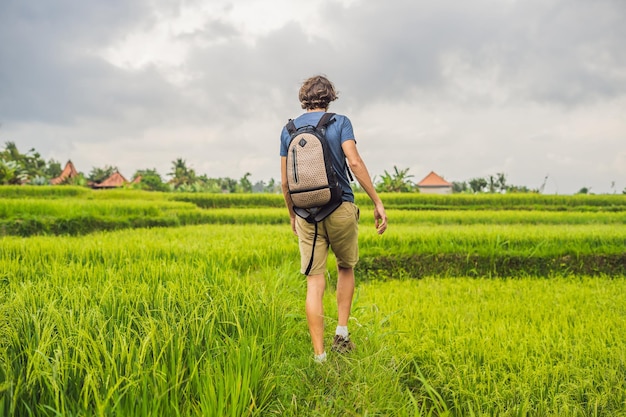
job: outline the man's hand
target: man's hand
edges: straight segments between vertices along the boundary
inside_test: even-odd
[[[374,211],[375,225],[378,234],[383,234],[387,228],[387,216],[384,207],[381,202],[380,204],[375,205]]]
[[[295,236],[298,236],[296,228],[296,220],[295,216],[291,216],[290,219],[291,223],[291,227],[293,232]]]

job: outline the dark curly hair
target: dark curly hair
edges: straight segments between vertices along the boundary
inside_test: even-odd
[[[303,82],[299,92],[299,98],[302,108],[307,110],[320,109],[328,109],[330,103],[338,98],[338,95],[333,84],[324,76],[318,75],[310,78]]]

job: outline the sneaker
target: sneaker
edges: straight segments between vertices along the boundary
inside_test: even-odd
[[[327,358],[326,352],[323,353],[319,355],[314,355],[314,361],[318,364],[324,364],[322,363],[326,362]]]
[[[348,337],[344,337],[339,335],[335,335],[332,344],[332,350],[339,353],[347,353],[353,350],[355,347],[354,343]]]

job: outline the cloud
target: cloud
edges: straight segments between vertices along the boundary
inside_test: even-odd
[[[157,120],[166,110],[167,104],[177,95],[172,88],[153,67],[136,72],[123,71],[109,64],[94,52],[101,42],[111,42],[137,23],[136,19],[149,9],[137,1],[133,7],[124,2],[97,2],[92,5],[83,2],[63,1],[54,3],[26,1],[3,3],[0,10],[0,31],[4,40],[0,47],[3,64],[0,68],[0,79],[2,91],[0,98],[1,117],[13,123],[33,122],[66,125],[85,119],[107,119],[112,123],[124,123],[147,111]]]
[[[611,180],[625,188],[622,162],[626,125],[622,122],[626,99],[626,50],[621,46],[626,36],[626,5],[620,0],[526,0],[419,1],[411,0],[312,0],[303,4],[286,0],[260,1],[169,2],[164,0],[88,2],[61,0],[53,3],[12,0],[0,3],[0,140],[14,140],[21,149],[36,148],[45,158],[71,159],[86,173],[94,166],[116,165],[129,177],[137,169],[156,167],[164,175],[175,158],[182,157],[201,174],[238,177],[250,171],[254,180],[278,177],[278,133],[287,119],[301,113],[297,93],[301,80],[316,73],[328,74],[341,93],[331,110],[348,114],[353,121],[360,149],[373,175],[398,167],[409,167],[417,180],[432,169],[450,180],[460,181],[505,170],[511,183],[537,187],[547,173],[559,183],[558,192],[574,192],[583,186],[608,193]]]

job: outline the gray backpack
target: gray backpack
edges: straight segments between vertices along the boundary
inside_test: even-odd
[[[337,179],[337,175],[333,167],[331,154],[325,136],[327,127],[335,121],[333,113],[325,113],[316,126],[307,125],[297,129],[291,119],[287,122],[286,128],[291,137],[288,149],[287,160],[287,178],[289,193],[293,202],[295,213],[310,223],[317,223],[325,218],[342,204],[342,190]]]

